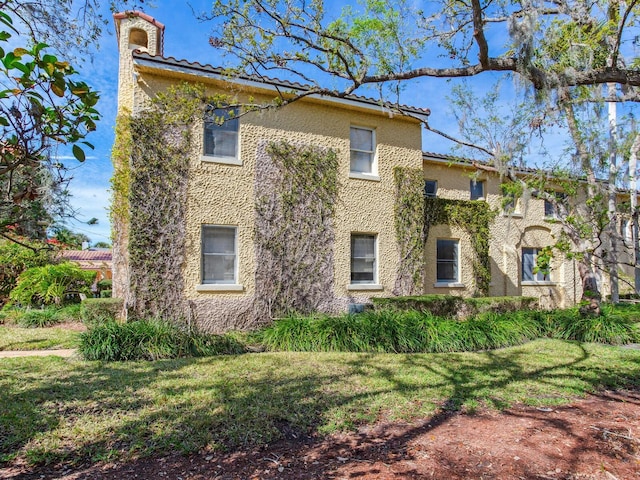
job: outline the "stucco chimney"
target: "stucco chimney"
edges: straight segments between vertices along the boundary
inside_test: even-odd
[[[152,17],[140,11],[129,11],[114,14],[114,19],[120,54],[121,56],[135,49],[148,52],[152,55],[163,55],[163,47],[164,25],[157,21]]]

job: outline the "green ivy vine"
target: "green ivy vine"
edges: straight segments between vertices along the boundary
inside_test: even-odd
[[[425,204],[423,192],[424,184],[423,169],[413,168],[396,167],[393,169],[395,188],[394,223],[399,253],[399,260],[393,294],[398,295],[413,295],[422,292],[423,287],[424,259],[424,253],[426,237],[425,222]]]
[[[128,260],[129,283],[123,287],[127,310],[133,318],[158,317],[175,320],[187,318],[188,313],[183,294],[184,285],[182,271],[185,256],[187,187],[189,161],[193,151],[192,126],[200,124],[208,109],[224,105],[229,99],[223,96],[206,96],[201,85],[183,84],[168,89],[154,98],[144,110],[136,115],[123,114],[118,117],[116,140],[112,154],[115,170],[112,180],[113,200],[111,215],[114,226],[116,246]]]
[[[306,314],[326,309],[333,301],[334,253],[335,234],[333,225],[339,188],[338,175],[338,158],[335,151],[308,145],[293,145],[283,141],[269,143],[261,147],[256,167],[256,195],[255,206],[256,216],[254,240],[258,262],[256,268],[256,314],[259,319],[268,319],[294,312]]]
[[[476,295],[485,296],[489,295],[489,286],[491,279],[489,248],[490,238],[490,226],[498,212],[491,209],[486,201],[478,200],[462,200],[446,199],[435,197],[425,197],[425,215],[424,219],[426,238],[432,225],[447,224],[461,228],[468,234],[475,254],[473,265],[475,280]]]

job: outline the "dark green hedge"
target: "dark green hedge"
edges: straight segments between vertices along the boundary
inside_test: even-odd
[[[468,298],[451,295],[425,295],[421,296],[392,297],[384,298],[373,298],[372,302],[377,310],[389,309],[403,311],[413,310],[441,317],[462,319],[471,317],[478,314],[487,312],[500,313],[507,313],[522,310],[531,310],[537,308],[537,299],[533,297],[490,297]]]

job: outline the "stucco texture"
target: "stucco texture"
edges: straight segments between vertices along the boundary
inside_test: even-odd
[[[478,171],[472,167],[425,160],[423,168],[425,179],[438,180],[438,197],[463,200],[470,200],[470,181],[473,177],[485,182],[486,200],[491,208],[499,212],[491,226],[490,250],[491,272],[490,296],[530,296],[540,298],[540,305],[545,308],[567,307],[576,303],[581,297],[580,284],[574,262],[566,260],[562,254],[556,252],[552,262],[549,282],[522,282],[522,248],[540,248],[555,244],[560,232],[560,225],[545,218],[544,200],[536,198],[519,201],[513,214],[507,216],[502,210],[501,178],[497,172]],[[473,273],[470,261],[473,257],[470,240],[464,231],[444,225],[439,225],[431,228],[425,251],[425,293],[445,293],[468,296],[474,293]],[[460,239],[460,279],[463,286],[448,288],[435,286],[436,238]]]
[[[415,120],[374,113],[369,109],[346,108],[310,100],[295,102],[282,109],[248,113],[241,117],[239,140],[241,165],[222,164],[203,157],[203,125],[193,125],[194,150],[191,155],[186,222],[186,246],[184,271],[185,298],[196,301],[198,322],[213,330],[219,330],[218,325],[233,326],[232,318],[238,308],[244,308],[256,292],[255,283],[256,260],[254,252],[255,192],[256,163],[259,150],[264,143],[282,140],[299,145],[313,145],[332,149],[339,154],[339,195],[334,223],[335,232],[334,301],[324,309],[331,312],[346,311],[348,304],[366,302],[371,296],[391,296],[399,256],[394,227],[394,192],[393,170],[395,166],[420,168],[422,164],[420,124]],[[201,291],[201,225],[234,225],[237,229],[238,280],[235,291]],[[350,233],[368,233],[377,235],[377,289],[371,290],[350,286]],[[350,178],[350,126],[366,127],[375,130],[376,146],[377,180]],[[178,76],[162,77],[144,71],[139,73],[135,98],[149,97],[181,80]],[[205,84],[208,94],[228,93],[223,83],[213,81]],[[251,94],[255,100],[270,99],[259,92],[245,92],[235,88],[234,93],[240,101]],[[206,304],[212,305],[208,314]],[[255,319],[260,324],[265,319]],[[247,323],[239,321],[239,327]]]

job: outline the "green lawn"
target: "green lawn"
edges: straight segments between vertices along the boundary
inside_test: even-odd
[[[280,438],[282,431],[330,433],[381,420],[427,418],[442,406],[472,410],[480,406],[503,408],[517,402],[533,405],[556,405],[601,388],[640,386],[640,351],[608,346],[544,339],[516,347],[479,353],[433,354],[271,353],[148,362],[106,363],[47,358],[0,359],[0,459],[7,462],[19,457],[33,463],[114,459],[165,452],[188,452],[211,448],[232,448],[246,444],[259,445]]]
[[[9,350],[32,350],[55,349],[63,349],[76,348],[78,345],[80,332],[61,327],[35,328],[26,328],[4,325],[0,325],[0,351]]]

